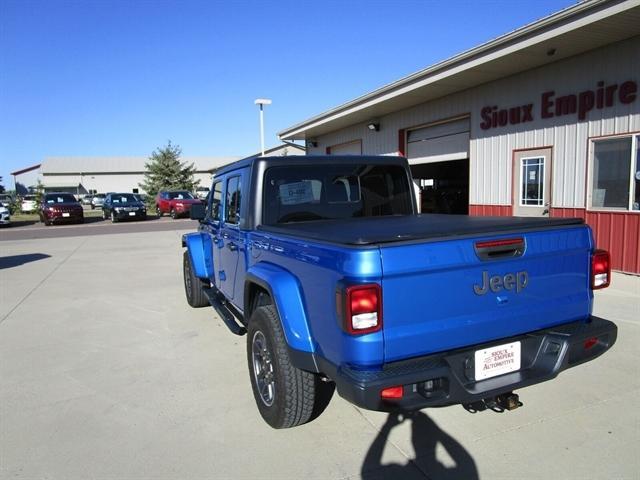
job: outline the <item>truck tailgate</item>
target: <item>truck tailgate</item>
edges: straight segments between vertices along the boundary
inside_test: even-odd
[[[590,230],[584,226],[550,228],[518,234],[485,234],[473,237],[412,243],[380,245],[382,263],[383,321],[385,363],[389,362],[468,346],[525,333],[586,318],[590,315],[592,295],[589,285],[589,270],[592,241]],[[523,239],[523,253],[519,256],[485,258],[476,251],[476,242]]]

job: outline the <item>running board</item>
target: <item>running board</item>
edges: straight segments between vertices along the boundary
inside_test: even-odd
[[[216,288],[203,288],[203,291],[207,297],[211,305],[218,314],[222,320],[232,333],[240,336],[244,335],[248,332],[245,327],[238,324],[235,317],[225,304],[226,302]]]

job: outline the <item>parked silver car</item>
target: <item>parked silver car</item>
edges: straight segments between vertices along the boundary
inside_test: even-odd
[[[7,208],[10,208],[10,206],[13,201],[11,195],[7,194],[0,194],[0,205]]]
[[[92,197],[91,202],[92,209],[98,208],[102,208],[104,204],[106,196],[106,194],[98,193],[100,194],[96,194]]]
[[[7,225],[7,226],[11,224],[10,213],[8,208],[3,206],[0,206],[0,225]]]

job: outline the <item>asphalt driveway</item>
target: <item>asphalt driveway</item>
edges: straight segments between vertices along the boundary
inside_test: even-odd
[[[336,396],[324,414],[314,422],[291,430],[273,431],[259,417],[250,388],[245,357],[245,338],[232,336],[210,308],[192,310],[183,299],[180,238],[180,230],[0,242],[0,478],[84,479],[89,478],[308,478],[444,478],[459,479],[640,478],[640,278],[616,275],[613,288],[597,294],[596,313],[619,324],[619,339],[613,350],[596,361],[564,373],[555,381],[519,391],[524,407],[512,412],[470,414],[458,406],[424,411],[408,418],[360,410]]]

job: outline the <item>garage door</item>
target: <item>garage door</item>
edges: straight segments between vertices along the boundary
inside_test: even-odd
[[[361,141],[359,140],[354,141],[337,145],[331,146],[327,149],[327,153],[333,155],[362,155],[362,150]]]
[[[470,122],[468,118],[458,120],[408,131],[407,138],[407,155],[410,164],[428,163],[455,160],[465,159],[469,158],[469,140]]]

